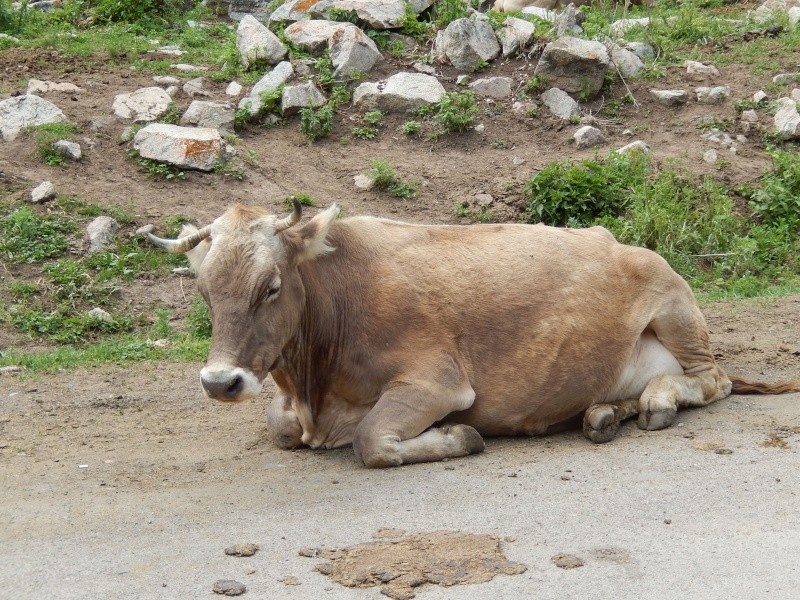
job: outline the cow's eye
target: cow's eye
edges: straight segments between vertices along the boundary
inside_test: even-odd
[[[269,301],[273,299],[277,296],[280,291],[280,287],[276,286],[277,287],[270,287],[267,292],[265,297],[265,301]]]

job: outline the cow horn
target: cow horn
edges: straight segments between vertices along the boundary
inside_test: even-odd
[[[211,225],[208,225],[188,236],[172,240],[160,238],[148,232],[147,236],[153,244],[172,253],[184,253],[194,248],[203,240],[209,237],[211,233]]]
[[[298,200],[294,197],[291,198],[293,206],[293,212],[288,216],[276,222],[275,227],[275,233],[279,232],[289,228],[299,222],[302,216],[302,206]]]

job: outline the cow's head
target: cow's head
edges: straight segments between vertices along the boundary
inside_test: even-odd
[[[326,233],[340,211],[335,204],[303,225],[294,227],[301,220],[302,206],[294,200],[294,212],[286,218],[279,218],[262,208],[234,205],[211,224],[199,230],[192,228],[176,240],[166,240],[147,234],[153,243],[171,252],[186,253],[197,276],[197,287],[210,308],[212,324],[212,341],[208,360],[201,372],[201,382],[208,396],[222,401],[236,401],[257,395],[269,371],[275,368],[284,347],[297,331],[305,301],[305,292],[297,267],[300,263],[333,250],[326,243]]]

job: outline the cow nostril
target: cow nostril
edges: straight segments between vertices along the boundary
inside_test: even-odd
[[[244,382],[243,378],[239,375],[236,375],[233,379],[229,385],[226,390],[226,394],[230,397],[237,397],[242,390]]]

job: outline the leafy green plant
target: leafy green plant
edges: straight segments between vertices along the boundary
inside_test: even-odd
[[[494,214],[488,207],[484,206],[474,209],[457,202],[454,208],[454,214],[458,217],[467,218],[473,223],[487,223],[494,220]]]
[[[305,135],[313,142],[323,138],[329,136],[333,129],[334,119],[334,105],[330,100],[327,104],[318,109],[312,108],[303,108],[300,112],[300,130]]]
[[[24,206],[15,209],[9,214],[0,219],[0,254],[7,260],[13,263],[32,263],[59,256],[66,252],[68,245],[66,234],[72,233],[76,226],[74,220],[62,215],[39,214],[30,207]]]
[[[446,28],[451,22],[461,18],[468,17],[470,13],[470,6],[467,0],[437,0],[431,8],[431,21],[440,29]]]
[[[140,158],[139,161],[140,169],[150,177],[162,179],[169,181],[176,180],[183,180],[186,176],[185,172],[177,167],[168,163],[150,159]]]
[[[368,176],[374,183],[375,188],[379,190],[384,191],[393,196],[403,198],[411,198],[416,196],[418,184],[405,182],[398,175],[391,163],[384,159],[376,159],[369,164],[371,168]]]
[[[44,162],[50,166],[60,166],[65,162],[65,158],[63,154],[53,146],[58,140],[71,140],[73,135],[79,130],[77,126],[71,123],[63,122],[51,123],[26,128],[28,132],[33,135],[36,142],[37,152]]]
[[[793,151],[773,150],[769,153],[773,162],[773,170],[762,177],[757,188],[743,188],[742,190],[748,199],[755,216],[766,223],[775,224],[786,223],[800,226],[800,155]]]
[[[473,123],[479,109],[476,103],[474,92],[468,90],[460,92],[448,92],[439,100],[435,107],[434,120],[443,125],[446,131],[451,132],[463,132]]]
[[[293,209],[293,200],[297,201],[304,206],[317,207],[318,203],[315,198],[309,194],[302,192],[298,192],[298,193],[288,196],[283,199],[283,204],[286,209]]]
[[[402,125],[401,130],[403,134],[408,135],[415,135],[419,133],[421,128],[421,124],[417,121],[407,121]]]
[[[212,331],[210,312],[207,305],[203,299],[198,294],[194,299],[186,315],[185,320],[187,330],[192,337],[200,339],[210,339]]]
[[[377,138],[378,130],[374,127],[357,127],[352,129],[352,135],[361,139],[370,140]]]
[[[384,114],[380,111],[368,111],[363,116],[363,121],[368,124],[374,127],[380,127],[383,123]]]
[[[412,7],[410,2],[406,1],[405,6],[405,11],[399,22],[401,33],[415,38],[418,42],[422,42],[432,35],[434,28],[428,23],[419,21],[417,16]]]

